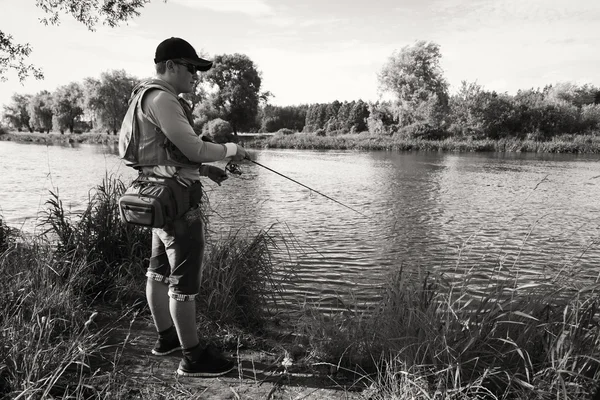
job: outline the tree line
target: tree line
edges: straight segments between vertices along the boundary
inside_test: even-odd
[[[449,86],[440,67],[441,54],[439,44],[421,41],[392,54],[378,74],[379,90],[389,96],[387,101],[365,102],[361,100],[284,106],[269,105],[270,93],[261,89],[262,76],[250,58],[244,54],[215,55],[213,68],[201,76],[193,93],[184,96],[192,106],[196,131],[206,130],[212,120],[224,121],[232,132],[308,132],[323,136],[364,132],[383,135],[400,135],[413,138],[441,139],[448,138],[474,139],[514,137],[546,140],[561,134],[582,134],[600,131],[600,89],[592,84],[557,83],[543,88],[520,90],[514,95],[487,90],[476,82],[462,82],[455,94],[449,94]],[[94,130],[116,134],[124,117],[131,90],[141,80],[120,70],[101,73],[100,78],[87,78],[81,83],[75,82],[59,87],[53,92],[43,91],[33,95],[14,94],[11,103],[4,107],[3,121],[16,130],[75,132]]]

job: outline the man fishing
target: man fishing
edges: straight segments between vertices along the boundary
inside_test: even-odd
[[[178,375],[201,377],[216,377],[230,372],[235,364],[214,349],[201,345],[196,330],[196,313],[195,298],[198,293],[205,239],[204,228],[198,205],[202,194],[199,176],[204,175],[220,184],[228,176],[221,168],[200,164],[229,158],[238,161],[249,159],[249,155],[244,148],[233,143],[217,144],[204,141],[193,131],[191,112],[179,94],[192,92],[200,71],[208,71],[212,66],[212,62],[199,57],[193,47],[184,39],[172,37],[161,42],[156,49],[154,61],[156,73],[155,79],[144,81],[134,88],[127,113],[122,124],[119,143],[120,156],[131,166],[139,170],[141,175],[175,180],[189,201],[190,209],[165,227],[152,229],[152,247],[147,276],[146,292],[148,304],[158,333],[158,339],[151,353],[161,356],[182,349],[183,357],[177,370]]]

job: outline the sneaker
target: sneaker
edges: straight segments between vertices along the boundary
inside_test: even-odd
[[[151,352],[155,355],[162,356],[170,354],[176,351],[182,349],[178,338],[176,335],[174,337],[168,338],[163,338],[159,337],[156,342]]]
[[[205,348],[199,355],[197,360],[193,360],[186,355],[181,361],[177,370],[177,374],[179,375],[191,377],[217,377],[231,372],[235,367],[235,363],[232,361],[226,358],[219,352],[210,348]]]

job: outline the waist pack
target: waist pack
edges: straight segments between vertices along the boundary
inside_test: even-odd
[[[119,199],[119,204],[120,214],[122,221],[127,223],[146,227],[163,228],[185,213],[190,207],[190,194],[187,188],[181,185],[173,178],[161,178],[145,176],[139,176]]]

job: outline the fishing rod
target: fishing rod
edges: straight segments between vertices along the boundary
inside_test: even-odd
[[[247,160],[255,164],[276,174],[297,184],[330,200],[346,208],[351,210],[368,219],[372,218],[363,213],[337,200],[314,189],[283,174],[268,167],[249,158],[244,159]],[[239,169],[238,172],[239,175]]]

